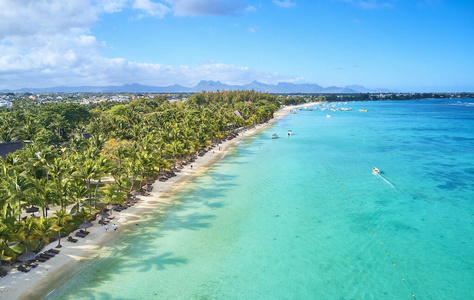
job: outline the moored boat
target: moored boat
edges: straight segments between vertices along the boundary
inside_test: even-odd
[[[380,174],[380,170],[378,168],[374,167],[372,168],[373,174]]]
[[[369,110],[365,109],[359,109],[359,111],[363,112],[367,112]]]
[[[333,115],[327,114],[328,119],[329,117],[333,117],[331,116]]]
[[[290,136],[292,135],[292,131],[290,130],[288,130],[287,135]]]
[[[271,138],[274,139],[278,138],[278,135],[276,134],[272,134]]]

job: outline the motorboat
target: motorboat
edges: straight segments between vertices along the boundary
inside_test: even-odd
[[[292,131],[290,130],[288,130],[287,135],[290,136],[292,135]]]
[[[378,168],[374,167],[372,168],[373,174],[379,175],[377,174],[380,174],[380,170]]]
[[[328,119],[329,117],[333,117],[331,116],[333,115],[327,114]]]
[[[271,138],[274,139],[278,138],[278,135],[277,134],[273,134],[272,133]]]
[[[359,111],[364,112],[368,112],[368,110],[366,109],[359,109]]]

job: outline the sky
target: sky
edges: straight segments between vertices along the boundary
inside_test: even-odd
[[[281,82],[314,83],[325,87],[332,86],[361,85],[367,88],[387,88],[395,91],[424,92],[447,92],[474,91],[474,0],[207,0],[0,0],[0,89],[13,89],[64,86],[104,86],[136,83],[155,86],[179,84],[189,87],[196,85],[200,80],[212,80],[230,84],[245,84],[255,80],[269,84]]]

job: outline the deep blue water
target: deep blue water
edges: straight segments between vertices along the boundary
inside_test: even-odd
[[[239,145],[207,173],[196,180],[172,200],[173,204],[166,213],[152,213],[151,219],[121,238],[120,242],[104,249],[102,256],[50,295],[51,299],[388,299],[413,299],[412,292],[419,299],[472,299],[474,295],[474,141],[474,99],[409,101],[355,102],[336,106],[351,107],[354,111],[303,111],[288,115],[270,128]],[[381,170],[381,175],[371,174],[373,165]],[[270,139],[271,133],[277,133],[281,138]],[[286,132],[291,129],[294,135],[287,137]]]

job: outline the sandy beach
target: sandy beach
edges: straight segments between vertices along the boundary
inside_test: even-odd
[[[147,213],[158,210],[166,211],[170,204],[170,196],[181,190],[189,182],[206,171],[233,147],[247,138],[267,127],[288,113],[291,108],[314,105],[314,103],[307,103],[302,105],[282,108],[274,113],[274,118],[268,122],[246,130],[240,133],[238,137],[220,144],[221,150],[215,149],[198,158],[192,165],[185,166],[177,175],[164,182],[156,181],[149,196],[141,196],[137,204],[121,212],[114,212],[115,218],[109,224],[109,232],[105,231],[104,227],[97,220],[92,222],[94,226],[87,230],[91,233],[85,238],[79,238],[78,243],[72,243],[63,238],[61,240],[62,247],[59,254],[26,273],[18,271],[14,268],[8,275],[0,279],[0,294],[2,299],[42,299],[52,290],[73,276],[78,269],[85,266],[88,261],[92,260],[119,241],[121,235],[131,230],[146,218]],[[46,246],[44,250],[53,248],[57,245],[57,241]],[[119,229],[115,233],[112,227],[115,223]]]

